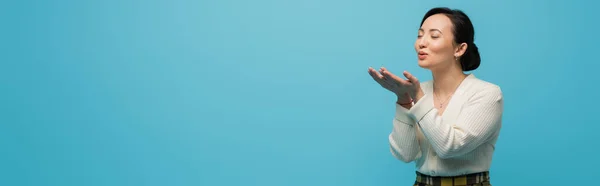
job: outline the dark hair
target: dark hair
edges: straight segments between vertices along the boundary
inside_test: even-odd
[[[453,25],[453,29],[454,41],[459,44],[463,42],[467,44],[467,48],[464,54],[460,57],[460,61],[461,65],[463,71],[469,71],[477,69],[479,66],[481,61],[479,52],[477,47],[474,42],[474,28],[469,18],[465,13],[460,10],[454,9],[454,10],[444,7],[438,7],[430,10],[426,13],[422,20],[421,25],[429,17],[436,14],[443,14],[447,16],[451,21]]]

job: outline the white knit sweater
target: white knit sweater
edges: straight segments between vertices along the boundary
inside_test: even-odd
[[[470,74],[459,86],[454,94],[450,99],[442,116],[438,116],[438,110],[434,107],[432,87],[431,81],[421,83],[421,87],[425,94],[409,111],[396,103],[396,111],[393,123],[393,129],[389,137],[390,149],[393,155],[398,159],[408,163],[414,161],[418,172],[432,176],[453,176],[485,171],[489,171],[496,142],[500,132],[503,109],[503,98],[501,90],[497,85],[481,80]]]

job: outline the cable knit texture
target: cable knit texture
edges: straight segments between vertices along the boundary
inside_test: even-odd
[[[397,104],[392,131],[389,137],[390,150],[393,156],[406,163],[415,162],[418,172],[432,176],[453,176],[485,171],[489,171],[496,142],[500,132],[503,109],[503,98],[501,90],[497,85],[476,78],[473,74],[469,74],[461,83],[447,104],[445,111],[440,117],[438,110],[434,106],[432,81],[420,83],[425,95],[409,110]]]

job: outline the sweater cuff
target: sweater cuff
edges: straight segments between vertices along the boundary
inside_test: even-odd
[[[410,115],[410,114],[409,110],[396,103],[395,105],[396,105],[395,119],[401,122],[412,126],[414,123],[414,121]]]
[[[413,106],[409,112],[410,115],[414,121],[418,122],[428,113],[434,109],[434,105],[433,100],[429,94],[425,94],[421,99],[417,101],[417,103]]]

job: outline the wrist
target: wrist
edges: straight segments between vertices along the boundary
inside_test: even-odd
[[[397,98],[399,99],[395,102],[399,105],[407,109],[409,109],[413,106],[414,100],[410,98],[409,99],[405,99]]]
[[[397,100],[396,102],[399,104],[413,103],[412,102],[414,101],[412,97],[407,93],[400,95],[396,94]]]
[[[415,97],[414,101],[415,103],[419,101],[424,95],[423,91],[419,88],[414,97]]]
[[[413,100],[411,99],[412,100],[401,102],[403,101],[397,101],[396,103],[400,105],[404,105],[402,106],[407,105],[412,105],[413,104]]]

